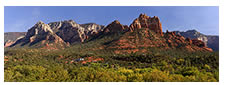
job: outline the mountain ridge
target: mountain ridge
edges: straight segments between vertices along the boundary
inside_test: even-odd
[[[29,29],[24,38],[17,40],[17,42],[10,46],[11,48],[19,44],[17,43],[24,43],[21,46],[28,44],[30,45],[28,46],[33,46],[32,41],[36,40],[37,44],[39,42],[45,42],[46,45],[52,45],[53,43],[58,44],[60,44],[61,48],[65,48],[64,47],[74,43],[85,43],[86,40],[94,38],[93,36],[97,37],[104,34],[118,34],[123,36],[119,38],[118,39],[104,45],[110,45],[111,49],[116,47],[111,47],[110,43],[111,44],[119,45],[120,47],[119,43],[123,44],[123,46],[118,48],[123,49],[124,49],[123,47],[124,45],[125,47],[127,43],[129,43],[130,47],[135,47],[136,51],[132,51],[128,53],[135,52],[137,52],[137,49],[144,48],[146,49],[142,49],[147,51],[147,47],[151,47],[148,45],[153,45],[152,47],[156,48],[173,49],[184,48],[190,51],[194,51],[198,50],[203,51],[212,51],[212,49],[207,47],[202,41],[194,39],[187,39],[180,35],[175,32],[169,32],[167,31],[166,33],[162,32],[162,25],[159,18],[157,16],[151,17],[150,17],[145,14],[140,14],[139,17],[134,20],[129,26],[125,25],[123,25],[118,21],[116,20],[106,26],[107,27],[93,23],[82,24],[78,24],[72,20],[68,20],[57,22],[53,22],[46,24],[42,22],[41,21],[37,23],[30,29]],[[126,43],[121,42],[121,41],[129,41]],[[130,38],[135,42],[130,42]],[[133,37],[134,39],[131,38]],[[157,41],[159,42],[154,42]],[[144,52],[146,51],[141,51]]]
[[[187,38],[196,39],[203,41],[207,46],[211,48],[215,51],[219,51],[219,36],[217,35],[206,35],[197,31],[198,30],[192,29],[194,30],[180,31],[175,31],[176,33],[181,35]]]

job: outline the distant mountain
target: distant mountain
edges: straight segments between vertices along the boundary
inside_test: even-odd
[[[16,40],[20,38],[25,36],[26,32],[7,32],[5,33],[4,34],[4,46],[7,47],[13,44],[13,42],[14,44]]]
[[[111,23],[105,27],[106,26],[99,25],[94,23],[82,24],[78,24],[72,20],[63,21],[57,22],[53,22],[46,24],[41,21],[37,23],[31,28],[28,31],[24,37],[18,40],[12,45],[9,47],[22,47],[26,46],[33,47],[53,49],[69,47],[77,43],[86,43],[93,42],[92,46],[93,45],[97,45],[97,43],[102,46],[97,46],[99,48],[91,48],[94,49],[99,50],[103,49],[107,51],[112,51],[117,54],[132,53],[140,52],[145,53],[152,52],[151,50],[157,49],[158,50],[177,50],[192,51],[190,52],[197,51],[212,51],[212,49],[207,47],[203,41],[197,39],[193,39],[182,37],[184,36],[179,35],[175,32],[165,32],[167,33],[162,32],[162,25],[158,16],[151,17],[144,14],[140,14],[139,17],[134,20],[130,26],[123,25],[118,21],[116,20]]]
[[[177,35],[178,34],[179,34],[187,38],[196,39],[203,41],[207,46],[211,48],[215,51],[218,51],[219,49],[219,36],[213,35],[205,35],[195,30],[189,30],[185,32],[175,31]]]

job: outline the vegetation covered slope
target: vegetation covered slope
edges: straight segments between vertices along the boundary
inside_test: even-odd
[[[94,52],[91,54],[84,49],[83,50],[75,49],[72,51],[70,50],[52,51],[36,49],[6,49],[5,54],[5,65],[4,70],[5,72],[4,81],[11,81],[15,82],[22,81],[46,81],[50,82],[61,81],[68,81],[72,82],[85,81],[178,81],[206,81],[204,82],[213,81],[219,81],[219,67],[218,69],[219,61],[218,53],[200,52],[193,53],[187,52],[177,52],[173,51],[163,52],[159,51],[153,54],[139,55],[141,54],[119,55],[108,55],[110,54],[94,55],[99,53]],[[82,61],[76,62],[73,60],[80,58],[85,58],[85,62],[88,57],[94,57],[103,58],[102,61],[82,63]],[[80,54],[81,51],[84,54]]]

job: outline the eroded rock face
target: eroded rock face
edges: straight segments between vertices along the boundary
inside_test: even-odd
[[[5,33],[4,34],[4,47],[8,47],[13,44],[18,40],[24,37],[26,33],[27,32],[7,32]]]
[[[192,44],[192,40],[190,38],[186,38],[186,42],[187,40],[190,46]]]
[[[31,29],[30,28],[26,34],[25,38],[29,38],[33,36],[37,36],[40,35],[40,36],[48,34],[53,34],[53,32],[48,24],[46,24],[41,21],[37,22]]]
[[[105,27],[107,28],[104,28],[104,31],[103,29],[104,33],[112,33],[123,32],[125,29],[123,25],[119,23],[121,22],[118,21],[116,20],[114,21],[110,24],[107,26]]]
[[[50,35],[54,35],[54,34],[52,30],[49,25],[44,23],[41,21],[37,22],[32,28],[30,28],[23,39],[25,42],[34,43],[35,43],[42,40],[46,40],[46,38]]]
[[[215,35],[205,35],[195,30],[188,30],[184,32],[176,31],[176,34],[179,34],[187,38],[193,39],[197,39],[203,41],[204,42],[206,46],[211,48],[215,51],[218,51],[219,49],[219,36]]]
[[[151,30],[148,28],[142,28],[139,30],[135,30],[132,32],[127,32],[117,40],[107,44],[106,48],[108,49],[115,50],[113,51],[117,54],[121,54],[138,52],[145,53],[150,52],[146,49],[151,48],[156,48],[162,50],[166,50],[179,49],[191,52],[198,51],[207,51],[212,52],[212,49],[205,46],[204,42],[203,42],[199,40],[193,40],[189,38],[186,38],[180,35],[176,34],[176,32],[168,32],[164,33],[164,36],[159,36]],[[143,49],[138,49],[141,48]]]
[[[96,34],[102,31],[104,27],[103,25],[99,25],[94,23],[88,23],[86,24],[81,24],[82,27],[85,28],[85,34],[88,36],[95,34]]]
[[[196,39],[185,38],[182,36],[178,34],[177,35],[175,31],[173,32],[169,32],[167,31],[164,35],[168,42],[166,43],[168,43],[170,47],[175,47],[184,48],[188,50],[189,51],[208,51],[212,52],[213,51],[210,47],[209,49],[204,42],[200,40]]]
[[[206,36],[203,34],[202,34],[199,32],[195,30],[189,30],[185,32],[182,32],[176,31],[176,33],[181,35],[185,37],[187,37],[193,39],[197,39],[203,41],[207,46],[208,41],[207,36]]]
[[[66,42],[72,43],[77,42],[82,42],[86,39],[85,32],[84,33],[85,29],[78,24],[73,21],[65,21],[62,25],[59,30],[56,34],[59,36]]]
[[[4,44],[4,47],[8,47],[15,43],[15,41],[8,40],[8,42],[7,40]]]
[[[102,30],[104,26],[98,25],[93,23],[83,24],[82,25],[78,24],[72,20],[65,20],[67,21],[53,22],[46,24],[40,21],[33,26],[33,27],[29,29],[24,38],[19,40],[18,41],[16,44],[22,42],[27,43],[31,43],[31,44],[40,42],[44,43],[47,42],[52,42],[65,44],[66,43],[68,45],[77,42],[83,42],[91,36],[98,33]],[[48,44],[49,47],[52,44]]]
[[[87,39],[94,34],[96,34],[100,32],[104,27],[105,26],[95,24],[95,23],[82,24],[78,24],[72,20],[68,20],[64,21],[58,22],[49,23],[50,26],[52,30],[66,42],[72,43],[77,42],[83,42]]]
[[[29,29],[25,36],[25,37],[22,38],[17,40],[15,43],[16,44],[10,45],[13,46],[20,43],[20,44],[24,45],[29,44],[29,46],[31,46],[37,43],[42,42],[42,44],[47,43],[53,43],[61,45],[62,44],[66,44],[63,40],[54,33],[48,24],[42,23],[44,22],[39,21],[39,22],[35,24],[32,28]]]
[[[129,26],[128,25],[124,25],[124,29],[125,31],[129,31]]]
[[[150,17],[145,14],[140,14],[140,15],[137,19],[136,18],[130,26],[130,30],[131,32],[137,29],[144,28],[148,28],[157,33],[158,35],[159,33],[162,37],[163,35],[161,23],[159,18],[155,16],[154,17]]]
[[[202,41],[197,39],[193,39],[192,41],[192,45],[193,44],[199,47],[206,47],[205,43]]]
[[[191,40],[189,39],[185,39],[183,36],[179,35],[178,35],[174,32],[169,32],[167,31],[164,35],[165,39],[166,39],[169,46],[170,47],[174,48],[183,47],[183,45],[188,45],[192,44]]]

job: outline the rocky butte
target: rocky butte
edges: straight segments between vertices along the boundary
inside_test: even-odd
[[[93,23],[83,24],[79,24],[71,20],[57,22],[53,22],[46,24],[41,21],[37,23],[31,28],[28,31],[24,37],[18,40],[12,45],[10,47],[24,46],[35,47],[39,47],[44,48],[42,47],[60,48],[70,47],[72,45],[78,43],[88,43],[87,39],[88,40],[95,40],[97,41],[104,37],[112,38],[114,35],[117,38],[113,40],[102,40],[106,43],[103,43],[101,47],[105,50],[113,50],[117,54],[131,53],[140,52],[147,53],[145,52],[150,52],[150,49],[169,50],[184,50],[193,52],[194,51],[212,51],[212,49],[207,47],[203,41],[195,39],[186,38],[180,35],[175,32],[170,32],[166,31],[166,33],[162,32],[162,25],[160,21],[160,18],[156,16],[152,17],[148,16],[145,14],[140,14],[139,17],[134,20],[129,26],[123,25],[118,21],[116,20],[111,23],[105,27],[105,26],[100,25]]]
[[[129,30],[124,33],[120,38],[109,43],[104,47],[110,50],[115,50],[115,53],[119,54],[130,53],[141,52],[145,53],[150,51],[149,49],[169,50],[179,49],[183,50],[192,51],[208,51],[212,52],[212,49],[207,47],[203,41],[195,39],[186,38],[180,35],[176,34],[176,32],[168,32],[168,31],[165,33],[162,32],[162,26],[159,18],[155,16],[154,17],[150,17],[144,14],[140,14],[138,18],[137,17],[129,27]],[[121,27],[116,27],[118,28],[110,27],[113,29],[121,29],[120,31],[123,29],[121,24]]]
[[[145,14],[140,14],[140,16],[134,20],[132,24],[130,26],[130,31],[132,32],[137,29],[146,28],[148,28],[156,33],[157,34],[161,34],[159,35],[163,36],[162,27],[161,23],[159,18],[155,16],[154,17],[150,17]]]

